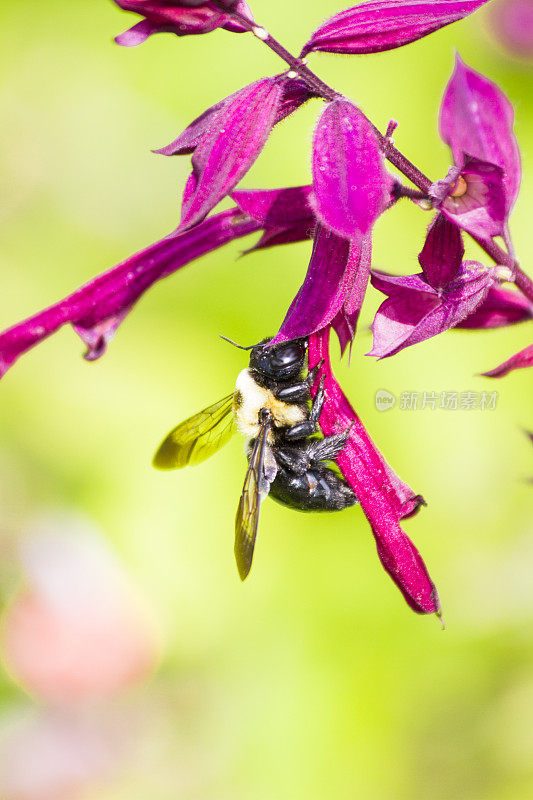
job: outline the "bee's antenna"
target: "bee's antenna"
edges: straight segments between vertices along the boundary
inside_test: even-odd
[[[234,346],[239,349],[247,351],[251,350],[256,345],[247,346],[243,346],[238,344],[224,335],[220,335],[220,339],[221,338]]]

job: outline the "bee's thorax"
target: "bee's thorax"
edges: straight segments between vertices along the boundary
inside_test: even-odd
[[[305,420],[306,416],[305,411],[298,405],[285,403],[275,398],[274,394],[268,389],[259,385],[254,379],[249,369],[244,369],[237,378],[233,404],[234,416],[239,431],[248,439],[256,438],[259,433],[260,426],[259,421],[259,412],[266,407],[271,413],[274,426],[279,428],[290,427]]]

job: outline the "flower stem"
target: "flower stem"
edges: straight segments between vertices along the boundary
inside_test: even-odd
[[[533,280],[519,267],[516,261],[514,266],[515,274],[514,283],[529,300],[533,303]]]
[[[318,95],[328,101],[332,101],[342,96],[323,81],[300,59],[295,57],[274,38],[265,28],[252,22],[237,11],[232,11],[232,16],[244,27],[251,32],[261,41],[287,63],[308,85]],[[426,176],[393,145],[390,139],[382,134],[372,122],[365,117],[374,131],[381,145],[385,157],[407,178],[426,195],[432,184],[431,180]]]
[[[342,96],[338,93],[315,74],[302,59],[295,57],[274,38],[266,29],[252,21],[234,9],[230,15],[280,57],[318,96],[329,102]],[[400,151],[393,144],[388,135],[383,135],[365,115],[380,143],[384,156],[392,165],[419,189],[423,196],[427,196],[433,182]],[[521,268],[513,256],[506,252],[493,239],[483,239],[471,236],[496,264],[509,267],[513,272],[515,286],[533,303],[533,281]]]
[[[336,99],[339,95],[306,66],[302,60],[295,57],[275,39],[271,35],[265,28],[251,21],[246,17],[237,11],[232,11],[231,16],[245,28],[252,33],[291,67],[308,85],[316,94],[329,101]]]

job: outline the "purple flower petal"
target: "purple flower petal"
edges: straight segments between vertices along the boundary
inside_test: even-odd
[[[355,268],[353,263],[358,263],[360,255],[358,246],[328,230],[319,223],[316,228],[313,250],[305,279],[289,309],[279,331],[271,343],[306,337],[329,324],[342,307],[345,298],[343,284],[346,272]]]
[[[533,345],[531,345],[514,355],[509,359],[501,364],[497,367],[489,371],[481,374],[487,377],[498,378],[502,377],[517,369],[533,366]]]
[[[281,74],[279,78],[283,91],[278,105],[274,124],[277,124],[287,118],[309,100],[319,96],[309,88],[305,81],[299,78],[290,78],[285,74]]]
[[[419,256],[419,263],[423,270],[425,278],[430,285],[437,290],[442,288],[458,275],[464,254],[464,248],[460,232],[457,227],[442,214],[438,214],[429,226],[424,246]]]
[[[359,238],[368,233],[377,218],[389,204],[393,182],[385,168],[382,154],[374,131],[368,121],[356,106],[348,100],[340,99],[327,104],[319,120],[314,139],[313,154],[313,172],[317,214],[323,223],[339,235],[348,238]]]
[[[108,345],[113,338],[119,326],[133,308],[133,304],[126,307],[119,312],[96,324],[92,324],[92,317],[90,314],[87,321],[81,320],[77,323],[72,323],[72,327],[88,348],[83,357],[88,361],[94,361],[99,359],[106,352]]]
[[[134,46],[141,43],[154,33],[169,32],[181,36],[207,33],[221,27],[234,32],[245,32],[246,29],[231,17],[230,11],[232,7],[251,20],[253,19],[247,3],[242,0],[227,2],[228,12],[224,11],[218,4],[209,0],[183,0],[179,2],[172,0],[114,0],[123,10],[135,12],[145,17],[143,21],[114,39],[119,44],[125,46]]]
[[[373,0],[343,11],[326,21],[313,35],[302,51],[302,56],[314,51],[320,51],[350,54],[371,53],[394,49],[417,40],[467,16],[484,4],[487,0],[436,0],[432,3],[425,0]]]
[[[189,179],[183,198],[181,228],[191,227],[201,221],[238,183],[254,163],[264,146],[274,123],[279,102],[282,92],[282,85],[277,78],[266,78],[244,88],[235,95],[212,117],[208,128],[192,157],[193,171]]]
[[[209,108],[198,117],[172,142],[167,146],[154,150],[153,153],[169,156],[192,154],[201,142],[203,138],[208,132],[216,115],[227,103],[232,101],[239,92],[236,92],[228,97]]]
[[[483,238],[503,235],[504,231],[506,215],[506,201],[503,170],[498,165],[467,156],[461,169],[461,177],[455,188],[444,202],[441,209],[444,214],[464,230],[478,237]]]
[[[190,231],[177,231],[133,256],[85,285],[58,303],[0,334],[0,377],[24,353],[69,322],[88,346],[87,359],[92,360],[102,355],[108,342],[118,326],[139,298],[157,281],[168,276],[186,264],[206,253],[216,249],[233,240],[261,230],[260,224],[243,215],[239,209],[234,208],[208,219]]]
[[[312,225],[305,223],[295,223],[288,227],[275,227],[265,230],[258,242],[250,248],[244,251],[243,256],[259,250],[281,245],[289,244],[308,240],[314,238],[314,219]]]
[[[244,0],[240,0],[236,3],[232,0],[226,3],[230,8],[234,7],[235,10],[252,22],[254,21],[252,13],[248,3]],[[241,33],[249,32],[247,28],[243,27],[241,23],[229,16],[222,29],[232,32]]]
[[[427,284],[427,291],[423,290],[421,276],[408,276],[403,291],[399,286],[401,278],[389,279],[385,282],[383,275],[372,276],[372,283],[383,292],[383,284],[395,288],[390,297],[379,308],[373,323],[373,349],[368,355],[380,358],[392,356],[404,348],[423,341],[455,326],[477,308],[485,298],[494,280],[494,270],[486,270],[482,265],[468,261],[463,263],[461,273],[442,290],[436,291]],[[419,281],[412,281],[418,277]]]
[[[476,310],[459,323],[456,327],[463,329],[486,329],[503,327],[518,323],[533,318],[533,305],[524,295],[495,284],[491,286],[486,297]]]
[[[457,55],[455,70],[445,91],[440,109],[440,130],[442,138],[451,148],[456,165],[462,163],[464,153],[482,160],[497,165],[503,170],[506,199],[506,212],[510,211],[518,193],[521,177],[520,155],[513,129],[514,115],[512,106],[503,93],[496,85],[464,64]]]
[[[162,31],[161,27],[146,20],[142,20],[131,28],[119,35],[115,37],[115,42],[121,46],[130,47],[136,46],[142,43],[153,34]]]
[[[265,227],[286,226],[301,222],[315,224],[315,216],[311,204],[312,186],[298,186],[269,190],[238,190],[231,193],[231,197],[237,204],[243,213],[258,221]]]
[[[419,553],[400,527],[399,521],[409,513],[413,513],[420,500],[392,471],[375,446],[333,375],[329,358],[329,330],[325,329],[309,338],[309,367],[314,369],[322,360],[315,390],[321,376],[325,376],[325,402],[320,419],[320,427],[326,436],[351,428],[347,445],[337,458],[338,465],[346,480],[354,491],[371,526],[376,542],[379,557],[385,569],[400,589],[411,608],[418,613],[440,613],[438,594]]]
[[[176,139],[167,146],[154,150],[155,153],[169,156],[191,154],[202,141],[203,137],[209,134],[210,128],[217,113],[236,98],[240,94],[240,90],[206,110],[189,125]],[[276,110],[274,126],[289,116],[301,106],[315,95],[302,80],[289,78],[284,74],[280,74],[278,78],[282,91]]]
[[[260,223],[265,230],[261,238],[247,253],[273,246],[306,240],[313,237],[316,220],[311,204],[312,186],[307,186],[268,190],[233,191],[231,196],[243,213]]]
[[[414,294],[418,293],[429,294],[434,297],[439,295],[429,284],[422,273],[411,275],[402,276],[394,275],[374,270],[371,279],[372,285],[381,292],[390,297],[404,294],[407,291]]]
[[[346,271],[345,276],[343,290],[345,298],[343,306],[330,323],[338,336],[342,357],[348,345],[352,344],[356,332],[358,319],[364,300],[370,276],[372,241],[370,233],[362,238],[360,246],[360,253],[358,261],[351,264],[357,268]]]

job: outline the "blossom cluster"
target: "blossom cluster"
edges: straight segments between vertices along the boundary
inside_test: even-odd
[[[385,296],[373,320],[373,347],[368,355],[383,359],[455,327],[479,330],[507,326],[533,318],[533,285],[515,261],[508,223],[521,183],[520,154],[513,130],[513,108],[499,87],[458,58],[440,106],[440,135],[450,149],[452,164],[445,178],[432,182],[398,151],[393,143],[394,121],[383,135],[352,100],[337,93],[312,72],[302,59],[317,51],[346,54],[374,53],[407,45],[473,13],[487,0],[373,0],[339,12],[312,34],[296,59],[253,19],[251,8],[241,0],[184,0],[180,2],[116,0],[118,6],[143,18],[115,40],[121,45],[137,45],[156,32],[169,32],[180,36],[208,33],[218,28],[237,33],[249,32],[288,62],[288,70],[245,86],[201,113],[172,143],[156,152],[168,157],[191,156],[191,172],[183,191],[180,226],[172,233],[97,278],[53,306],[0,334],[0,376],[25,352],[64,325],[69,323],[87,346],[86,359],[97,360],[138,300],[153,284],[210,251],[250,234],[260,233],[260,238],[247,252],[309,240],[313,241],[307,273],[272,342],[309,338],[309,365],[325,380],[326,400],[320,421],[325,436],[351,427],[347,446],[338,458],[339,468],[359,499],[373,531],[380,560],[415,612],[439,613],[438,594],[419,553],[400,527],[403,520],[416,514],[425,501],[396,476],[369,436],[333,375],[329,354],[330,331],[335,331],[343,354],[353,343],[368,284]],[[312,185],[251,190],[237,188],[262,151],[274,126],[316,97],[324,102],[317,120],[312,147]],[[406,200],[434,213],[418,255],[419,271],[404,276],[372,269],[372,237],[375,220]],[[533,365],[532,344],[486,375],[497,377],[519,367]],[[489,257],[491,264],[465,259],[464,234],[473,238]],[[217,205],[229,196],[235,205],[228,210],[213,214]],[[389,172],[386,160],[401,174]]]

